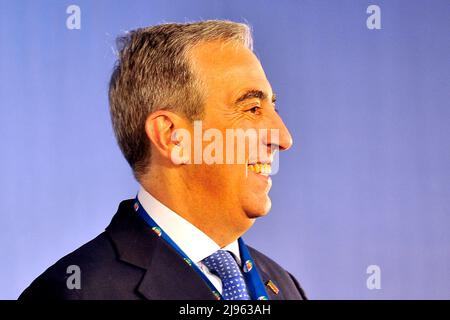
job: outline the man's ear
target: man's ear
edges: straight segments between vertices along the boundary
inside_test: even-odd
[[[172,135],[174,131],[178,128],[182,120],[179,116],[172,112],[164,110],[159,110],[149,115],[146,120],[145,125],[145,129],[147,137],[151,140],[153,146],[162,156],[166,158],[170,158],[172,150],[175,145],[175,141],[172,141]]]

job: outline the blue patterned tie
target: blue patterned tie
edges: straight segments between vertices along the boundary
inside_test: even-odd
[[[222,295],[225,300],[250,300],[250,296],[249,296],[244,278],[234,258],[229,251],[219,250],[202,260],[202,261],[210,271],[221,279],[223,290]]]

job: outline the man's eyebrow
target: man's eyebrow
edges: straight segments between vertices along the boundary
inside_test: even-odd
[[[246,100],[256,98],[263,100],[267,99],[267,94],[261,90],[257,90],[253,89],[247,91],[237,98],[235,102],[237,104]]]

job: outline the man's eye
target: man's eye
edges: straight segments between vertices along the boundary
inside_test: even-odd
[[[258,113],[261,108],[259,106],[255,106],[250,109],[246,111],[248,111],[254,114]]]

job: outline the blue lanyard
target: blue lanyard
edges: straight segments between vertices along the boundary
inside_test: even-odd
[[[254,300],[268,300],[268,296],[263,283],[260,277],[255,264],[249,252],[249,251],[242,238],[238,238],[238,242],[241,255],[241,260],[243,264],[242,272],[250,295]],[[169,244],[184,260],[188,265],[194,269],[210,288],[217,300],[223,300],[222,295],[217,291],[215,287],[206,276],[199,268],[178,246],[158,225],[145,210],[136,196],[134,207],[134,209],[139,215],[151,228],[153,232]]]

